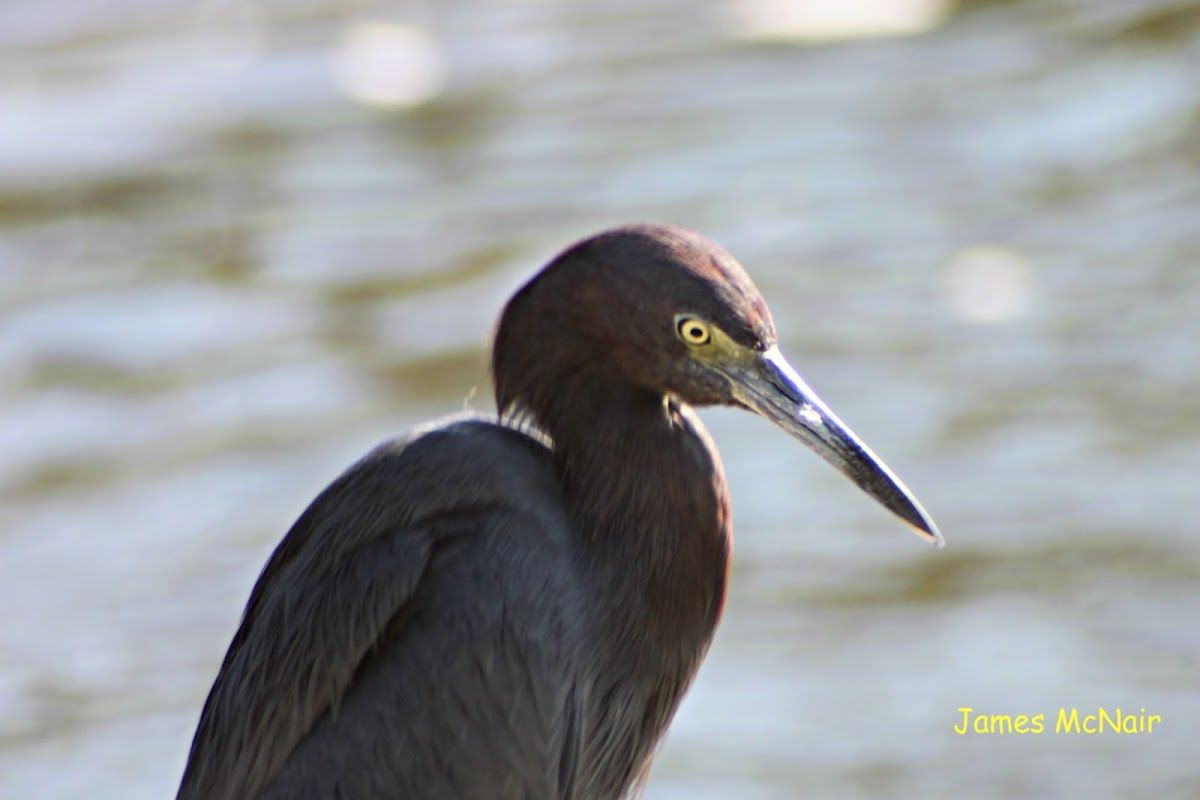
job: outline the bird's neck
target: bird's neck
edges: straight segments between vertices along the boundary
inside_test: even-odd
[[[569,396],[560,395],[557,407],[568,410],[569,418],[548,420],[569,504],[585,542],[581,556],[589,560],[587,574],[600,576],[597,596],[621,606],[605,612],[610,656],[627,669],[669,679],[661,684],[685,688],[707,648],[724,604],[732,532],[728,494],[720,459],[704,426],[689,406],[600,376],[580,375],[563,388]],[[668,717],[679,697],[663,697]]]

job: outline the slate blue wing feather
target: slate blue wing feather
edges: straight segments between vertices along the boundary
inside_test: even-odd
[[[348,470],[312,503],[278,547],[261,575],[202,714],[179,800],[260,797],[554,798],[571,796],[581,673],[569,644],[577,640],[573,569],[561,532],[568,528],[546,448],[523,434],[481,421],[465,420],[384,444]]]

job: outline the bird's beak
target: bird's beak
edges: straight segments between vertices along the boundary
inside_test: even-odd
[[[839,470],[858,486],[909,525],[918,535],[940,548],[944,543],[936,526],[910,491],[876,455],[848,428],[829,409],[788,363],[776,346],[736,359],[736,364],[723,370],[730,380],[733,393],[738,401],[781,427]]]

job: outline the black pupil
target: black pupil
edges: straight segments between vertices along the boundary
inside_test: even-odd
[[[703,337],[703,331],[700,325],[692,324],[687,327],[687,337],[697,340]]]

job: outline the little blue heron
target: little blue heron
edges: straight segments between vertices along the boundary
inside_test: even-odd
[[[500,317],[491,360],[499,418],[461,417],[419,429],[381,445],[340,476],[313,501],[274,551],[259,578],[201,715],[178,797],[182,800],[237,800],[243,798],[409,798],[424,800],[620,800],[642,783],[656,747],[710,643],[724,604],[732,533],[729,496],[718,453],[692,406],[723,405],[748,409],[773,421],[825,459],[931,543],[942,543],[936,527],[904,485],[819,399],[779,353],[771,313],[742,267],[722,248],[695,232],[672,226],[640,224],[612,229],[570,246],[514,295]]]

